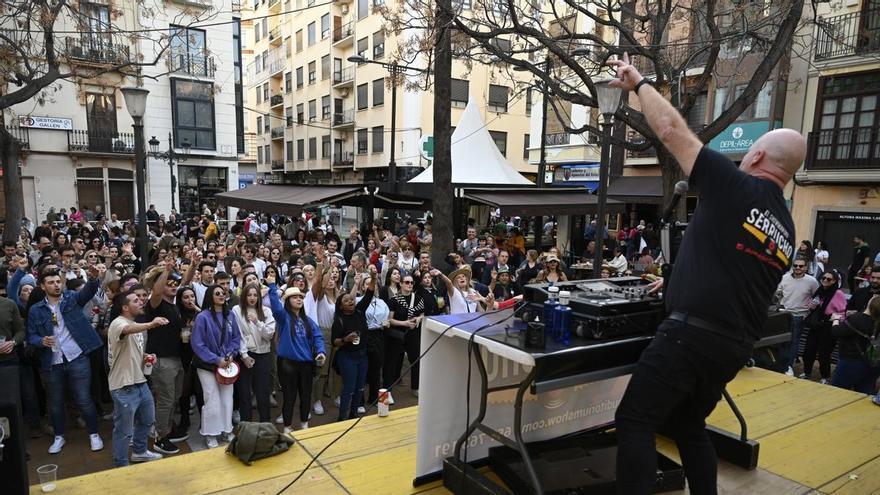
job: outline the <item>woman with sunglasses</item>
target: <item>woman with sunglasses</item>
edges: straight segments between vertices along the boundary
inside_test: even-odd
[[[304,308],[305,293],[295,286],[285,290],[282,298],[278,296],[275,278],[265,280],[269,285],[271,309],[276,321],[277,330],[275,337],[277,348],[277,360],[279,379],[283,395],[282,418],[285,434],[293,430],[293,407],[298,394],[300,401],[300,429],[307,429],[311,410],[312,389],[315,365],[323,366],[326,356],[322,332],[314,320],[306,316]]]
[[[385,336],[384,345],[385,357],[383,367],[384,388],[391,389],[401,374],[404,352],[411,362],[415,362],[419,355],[420,337],[420,325],[425,312],[426,305],[422,293],[416,290],[414,278],[410,273],[402,277],[399,293],[392,297],[388,304],[390,312],[389,323],[389,329]],[[418,396],[419,380],[419,370],[417,362],[410,370],[410,387],[414,395]]]
[[[546,257],[543,269],[539,273],[537,279],[538,282],[552,282],[554,283],[568,281],[564,271],[560,268],[560,260],[555,254],[551,253]]]
[[[284,280],[287,276],[289,266],[287,262],[282,259],[282,250],[279,248],[271,248],[268,256],[268,260],[269,265],[276,267],[278,271],[278,276],[276,276],[276,280]],[[267,275],[264,271],[264,279]]]
[[[190,426],[190,396],[195,396],[197,406],[201,409],[204,405],[203,394],[193,362],[194,354],[191,345],[192,332],[195,320],[201,310],[198,304],[195,289],[188,285],[179,287],[175,302],[181,318],[181,361],[184,372],[183,384],[178,404],[180,411],[180,421],[176,427],[172,429],[171,442],[178,442],[185,441],[188,437],[188,430]]]
[[[249,284],[244,287],[239,304],[232,309],[241,333],[240,356],[239,361],[242,366],[239,379],[235,384],[235,392],[241,421],[252,421],[251,389],[253,385],[260,422],[270,422],[270,379],[271,341],[275,331],[275,320],[269,307],[263,306],[260,284]],[[271,280],[276,280],[273,273]]]
[[[365,313],[374,297],[377,275],[375,268],[370,266],[370,281],[364,296],[359,302],[349,293],[341,293],[336,301],[334,319],[331,332],[332,342],[337,351],[335,356],[343,379],[343,386],[340,398],[338,421],[343,421],[356,416],[359,409],[363,407],[363,389],[366,381],[368,364],[367,349],[367,337],[369,327]]]
[[[235,317],[231,315],[226,302],[226,292],[220,285],[212,285],[206,293],[205,307],[196,318],[191,339],[191,344],[196,357],[197,374],[203,390],[205,404],[202,409],[200,433],[206,437],[206,444],[209,449],[219,446],[219,440],[227,441],[232,431],[233,396],[233,384],[219,384],[215,375],[216,369],[227,367],[239,353],[241,334]]]
[[[805,326],[809,328],[803,356],[804,370],[799,377],[810,379],[814,362],[818,358],[821,377],[820,383],[824,384],[828,383],[831,377],[831,356],[836,341],[831,333],[832,318],[844,314],[846,307],[846,296],[839,286],[839,274],[835,271],[829,271],[822,275],[819,288],[815,291],[809,305],[811,311],[805,320]]]

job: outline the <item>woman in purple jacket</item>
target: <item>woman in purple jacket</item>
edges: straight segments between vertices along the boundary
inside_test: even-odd
[[[220,440],[228,442],[232,430],[233,392],[234,388],[232,384],[220,384],[215,377],[215,368],[228,366],[239,352],[240,334],[236,320],[227,307],[225,290],[220,285],[212,285],[206,292],[204,308],[196,318],[191,338],[191,345],[196,356],[194,360],[204,395],[204,405],[202,409],[200,433],[206,437],[206,444],[208,448],[218,447]]]

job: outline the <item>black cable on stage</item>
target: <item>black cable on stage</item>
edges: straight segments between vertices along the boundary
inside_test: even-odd
[[[499,313],[507,308],[488,312],[484,312],[471,319],[448,325],[420,355],[417,359],[401,372],[400,377],[390,386],[389,391],[399,383],[410,369],[424,357],[445,334],[455,326],[475,321],[486,316]],[[275,495],[280,495],[297,482],[319,458],[322,454],[354,428],[366,415],[366,413],[354,421],[349,427],[316,454],[312,457],[310,461],[292,481],[279,490]],[[378,402],[379,398],[378,398],[367,406],[367,412],[373,409]],[[479,331],[497,323],[493,323],[477,330]],[[503,320],[509,319],[512,315]]]

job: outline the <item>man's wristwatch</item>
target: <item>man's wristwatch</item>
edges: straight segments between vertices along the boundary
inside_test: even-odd
[[[641,81],[636,84],[633,90],[637,95],[641,86],[647,84],[652,85],[652,83],[649,79],[645,78],[644,77]]]

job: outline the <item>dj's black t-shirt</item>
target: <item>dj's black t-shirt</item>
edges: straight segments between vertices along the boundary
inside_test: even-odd
[[[163,317],[169,320],[169,324],[165,325],[149,330],[146,343],[145,352],[154,354],[158,357],[181,357],[181,349],[182,343],[180,335],[182,328],[182,321],[178,308],[173,304],[163,299],[158,307],[153,308],[149,301],[145,305],[145,312],[144,317],[145,321],[151,321],[156,317]]]
[[[671,288],[665,298],[667,310],[687,313],[717,323],[721,331],[730,333],[733,338],[755,340],[767,317],[768,306],[782,276],[790,267],[795,251],[793,222],[780,188],[775,183],[743,173],[727,157],[705,146],[697,158],[689,181],[699,189],[699,204],[683,237],[670,280]]]

